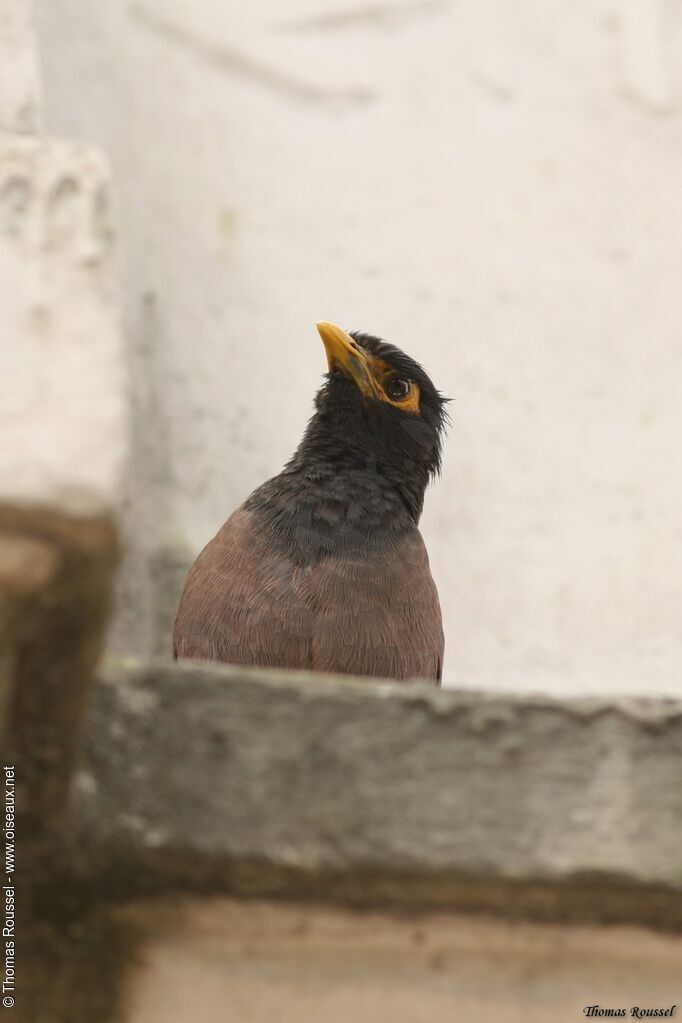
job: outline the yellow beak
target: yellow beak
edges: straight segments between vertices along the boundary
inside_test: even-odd
[[[326,351],[328,366],[330,371],[337,369],[349,376],[356,384],[363,395],[379,398],[379,393],[370,369],[367,355],[360,345],[345,331],[336,325],[327,321],[319,321],[316,325]]]

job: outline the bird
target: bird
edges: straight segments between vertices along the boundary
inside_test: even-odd
[[[427,485],[440,471],[448,401],[436,388],[422,367],[396,346],[361,330],[348,332],[326,320],[316,324],[326,352],[328,371],[315,399],[315,411],[293,456],[280,473],[261,485],[237,508],[198,556],[186,577],[173,630],[174,659],[207,660],[234,664],[442,684],[444,644],[441,610],[425,544],[418,528]]]

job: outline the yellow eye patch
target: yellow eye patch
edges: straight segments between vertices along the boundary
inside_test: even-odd
[[[389,364],[383,360],[367,354],[367,364],[381,400],[411,414],[419,415],[420,407],[420,390],[417,383],[401,375]]]

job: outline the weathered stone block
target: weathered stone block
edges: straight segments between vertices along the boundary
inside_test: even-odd
[[[261,894],[286,893],[340,897],[346,901],[449,905],[552,916],[569,915],[682,924],[682,789],[682,704],[664,700],[573,700],[493,696],[384,683],[196,665],[110,668],[97,685],[74,791],[73,824],[84,848],[83,869],[118,890],[156,890],[175,885]]]

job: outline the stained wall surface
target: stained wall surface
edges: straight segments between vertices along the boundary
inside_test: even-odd
[[[245,1018],[265,1023],[275,1017],[287,1023],[345,1023],[349,1018],[416,1023],[456,1019],[486,1023],[567,1023],[587,1017],[590,1008],[623,1010],[629,1018],[632,1008],[678,1012],[680,938],[652,934],[635,928],[609,929],[565,928],[433,914],[410,920],[372,913],[357,914],[314,907],[189,900],[169,906],[142,904],[135,913],[148,933],[136,974],[129,979],[128,1023],[179,1023],[193,1017],[208,1023],[237,1023]]]
[[[428,0],[364,5],[356,0],[268,0],[246,7],[235,0],[36,0],[48,130],[85,138],[104,148],[113,163],[119,229],[120,273],[135,399],[134,451],[126,500],[130,542],[113,645],[142,654],[159,645],[185,564],[252,488],[281,467],[301,436],[324,366],[313,322],[320,317],[381,334],[419,359],[454,402],[443,477],[428,495],[423,525],[445,613],[447,684],[556,692],[682,691],[682,484],[679,302],[682,243],[682,7],[662,0],[520,0]]]

